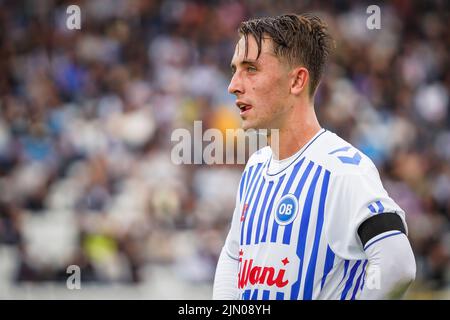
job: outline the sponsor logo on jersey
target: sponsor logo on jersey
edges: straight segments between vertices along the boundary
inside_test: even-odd
[[[264,284],[268,286],[275,286],[279,288],[286,286],[289,282],[289,280],[285,280],[284,276],[287,270],[281,267],[263,266],[253,265],[254,261],[253,259],[247,259],[243,260],[243,252],[241,248],[239,260],[240,266],[238,277],[238,288],[241,289],[249,285]],[[290,262],[286,256],[285,258],[280,261],[285,266]]]

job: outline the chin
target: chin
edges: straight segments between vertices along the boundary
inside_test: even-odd
[[[267,126],[265,126],[262,124],[257,122],[253,122],[248,120],[243,120],[241,125],[242,129],[246,131],[251,129],[256,130],[263,129],[267,129]]]
[[[251,129],[255,129],[256,131],[257,127],[249,121],[247,120],[243,120],[241,126],[244,131],[250,130]]]

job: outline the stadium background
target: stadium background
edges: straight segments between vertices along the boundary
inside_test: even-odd
[[[203,128],[239,128],[239,116],[226,89],[230,77],[229,62],[233,52],[238,22],[250,17],[308,11],[321,15],[329,24],[337,46],[317,97],[316,108],[322,125],[347,139],[369,155],[379,167],[386,189],[407,213],[411,241],[417,261],[417,280],[406,297],[412,299],[449,299],[450,209],[450,58],[449,2],[445,1],[428,2],[400,0],[384,3],[376,1],[142,1],[138,0],[52,1],[1,1],[0,8],[0,299],[37,299],[210,299],[216,261],[227,231],[242,165],[173,165],[170,158],[172,131],[177,128],[192,128],[193,120],[203,120]],[[375,3],[381,7],[381,30],[368,30],[366,7]],[[73,3],[81,7],[81,30],[68,30],[66,8]],[[66,268],[72,264],[80,266],[82,289],[68,291]]]

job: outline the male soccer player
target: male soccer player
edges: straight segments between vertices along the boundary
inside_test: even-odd
[[[384,299],[401,297],[415,277],[415,261],[408,238],[404,211],[389,196],[383,187],[376,167],[366,155],[335,134],[321,127],[315,115],[314,98],[330,48],[331,40],[325,24],[317,17],[305,14],[301,15],[288,14],[280,16],[255,19],[243,22],[239,29],[240,39],[237,43],[231,65],[233,74],[228,91],[235,95],[244,129],[279,129],[279,145],[275,149],[273,145],[260,149],[251,156],[242,175],[236,198],[236,206],[228,235],[217,265],[213,293],[213,299]]]

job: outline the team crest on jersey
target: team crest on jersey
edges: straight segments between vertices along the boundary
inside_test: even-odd
[[[290,194],[286,194],[279,200],[275,208],[274,215],[276,220],[278,224],[283,225],[287,225],[293,222],[297,215],[298,211],[298,200],[294,195]]]

